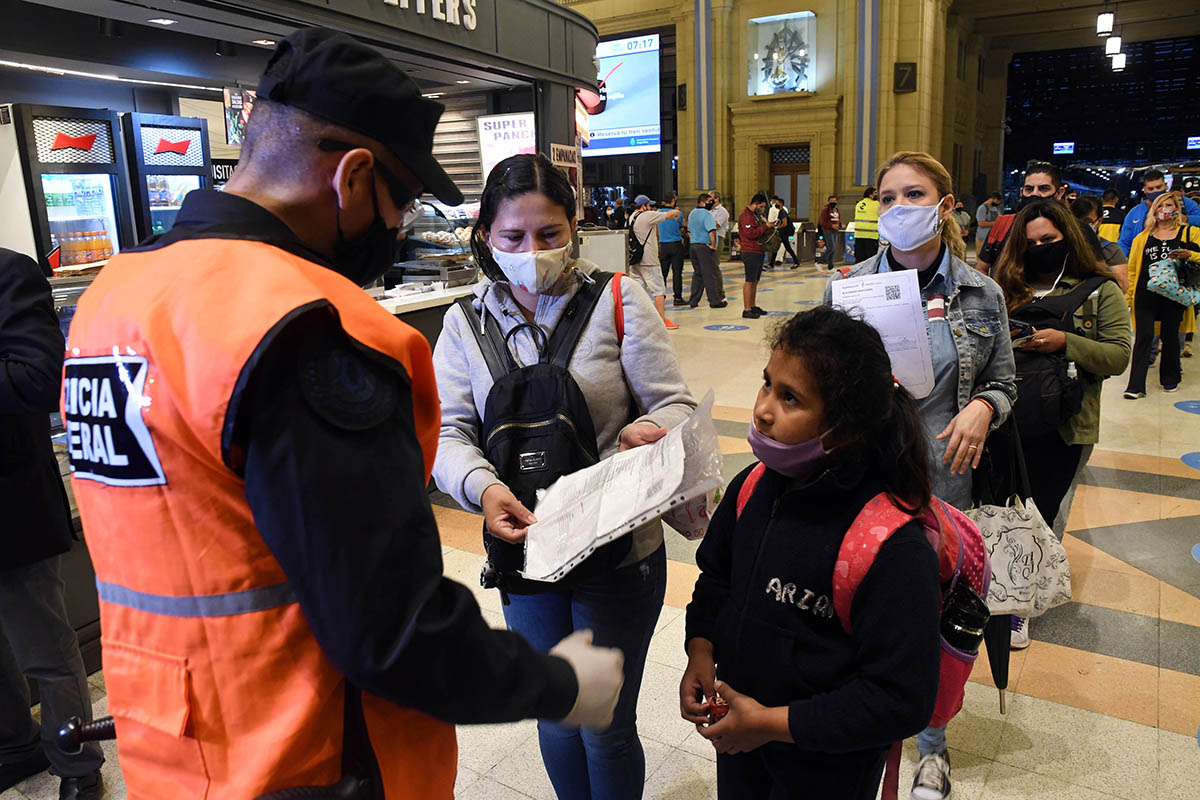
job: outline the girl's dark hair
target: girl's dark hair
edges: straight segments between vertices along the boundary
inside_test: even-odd
[[[1027,224],[1036,218],[1045,218],[1060,232],[1067,243],[1068,255],[1064,266],[1066,275],[1081,279],[1100,274],[1095,255],[1078,222],[1067,207],[1057,200],[1049,198],[1032,202],[1017,213],[1000,256],[992,271],[993,278],[1003,291],[1009,313],[1033,300],[1034,294],[1026,281],[1024,269],[1025,255],[1029,247],[1025,233]]]
[[[769,340],[772,347],[802,359],[824,402],[824,428],[831,431],[838,468],[857,471],[877,479],[895,504],[912,514],[921,513],[931,500],[931,467],[924,431],[915,400],[905,388],[894,384],[890,360],[877,329],[841,310],[825,306],[798,313],[775,329]]]
[[[540,193],[563,209],[569,222],[575,219],[576,201],[575,191],[565,173],[554,165],[544,154],[518,154],[502,160],[491,170],[481,196],[479,217],[471,235],[471,249],[476,262],[487,277],[493,280],[505,280],[505,276],[496,263],[483,236],[490,230],[502,202],[532,192]]]

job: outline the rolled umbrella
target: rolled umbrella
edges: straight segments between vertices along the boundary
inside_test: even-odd
[[[1006,614],[992,616],[985,627],[984,638],[990,668],[994,683],[998,689],[1001,715],[1006,713],[1006,697],[1005,692],[1008,687],[1012,617]]]

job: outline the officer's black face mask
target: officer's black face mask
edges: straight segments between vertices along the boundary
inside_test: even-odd
[[[359,236],[351,240],[345,238],[340,221],[340,206],[337,212],[338,239],[333,249],[333,263],[337,271],[360,286],[366,286],[378,280],[393,263],[397,236],[400,228],[388,228],[379,212],[374,180],[372,175],[372,202],[375,216],[369,227]]]

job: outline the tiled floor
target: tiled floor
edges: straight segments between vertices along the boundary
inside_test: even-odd
[[[1071,561],[1075,602],[1034,621],[1030,649],[1011,654],[1007,715],[999,715],[997,693],[982,655],[968,686],[965,707],[948,729],[957,800],[1200,799],[1200,568],[1190,551],[1200,540],[1200,472],[1182,462],[1181,455],[1200,450],[1200,416],[1175,407],[1179,401],[1200,400],[1200,377],[1170,396],[1156,389],[1152,375],[1150,396],[1134,402],[1121,399],[1124,378],[1109,379],[1104,387],[1101,439],[1070,510],[1065,543]],[[693,800],[715,797],[715,767],[712,747],[678,717],[677,687],[684,667],[682,614],[696,576],[695,545],[668,533],[668,591],[650,652],[637,714],[647,762],[646,798]],[[673,336],[687,380],[698,397],[713,388],[727,479],[752,460],[743,435],[766,353],[763,338],[771,319],[752,321],[740,319],[740,267],[727,263],[725,273],[730,308],[672,311],[681,328]],[[460,765],[455,797],[491,800],[555,797],[541,763],[533,722],[459,729]],[[443,538],[446,573],[473,588],[490,625],[503,626],[498,595],[478,588],[480,553],[478,518],[454,507],[436,507]],[[795,312],[820,299],[825,276],[808,268],[765,273],[759,304],[771,311]],[[56,781],[44,775],[0,795],[0,800],[53,800]],[[106,773],[111,798],[125,797],[111,747]],[[901,778],[902,796],[911,779],[916,750],[906,742]],[[92,676],[98,713],[105,708],[102,677]],[[1184,362],[1185,371],[1200,376],[1200,357]],[[742,330],[708,331],[705,325],[745,325]]]

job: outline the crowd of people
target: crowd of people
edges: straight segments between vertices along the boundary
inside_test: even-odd
[[[611,215],[645,251],[628,276],[572,255],[577,201],[567,176],[542,155],[512,155],[488,174],[470,247],[483,275],[472,294],[449,307],[435,349],[358,290],[390,266],[389,250],[425,190],[452,204],[462,196],[431,153],[439,107],[390,61],[346,36],[312,28],[289,36],[266,67],[238,169],[223,191],[190,193],[173,229],[112,260],[81,300],[65,346],[34,262],[5,251],[19,289],[6,293],[8,367],[0,383],[0,412],[38,455],[65,376],[61,413],[70,429],[75,491],[99,586],[107,689],[129,796],[254,798],[297,787],[338,786],[339,797],[449,797],[456,770],[454,725],[536,718],[541,758],[561,800],[640,798],[647,776],[635,712],[649,645],[665,599],[667,563],[662,523],[654,519],[595,551],[556,583],[530,581],[520,569],[539,491],[562,476],[660,439],[697,409],[667,332],[666,278],[677,304],[727,306],[718,259],[735,225],[745,268],[742,317],[760,318],[756,285],[783,249],[796,266],[791,215],[783,199],[756,193],[735,216],[709,191],[685,217],[674,194],[657,206],[643,194]],[[977,264],[966,262],[971,224],[944,165],[924,152],[898,152],[885,162],[855,208],[855,264],[833,272],[821,306],[793,315],[772,331],[760,386],[747,389],[749,445],[757,460],[729,484],[696,555],[700,571],[687,612],[679,713],[714,745],[719,797],[874,798],[892,745],[915,734],[920,755],[912,796],[932,800],[951,794],[946,725],[963,703],[962,682],[945,681],[944,587],[923,519],[955,520],[981,498],[978,469],[1025,454],[1035,505],[1060,534],[1075,484],[1099,436],[1101,383],[1133,364],[1125,397],[1143,397],[1156,325],[1161,343],[1159,380],[1169,393],[1181,382],[1179,331],[1191,310],[1155,291],[1162,264],[1200,263],[1200,236],[1186,220],[1192,208],[1146,173],[1145,201],[1118,221],[1107,198],[1069,197],[1053,165],[1030,165],[1017,212],[1002,216],[998,194],[977,209]],[[7,741],[0,742],[0,790],[44,768],[54,723],[70,714],[91,718],[82,665],[66,634],[57,559],[71,541],[53,457],[43,470],[48,547],[4,565],[0,625],[18,657],[0,659]],[[934,386],[919,398],[898,382],[879,332],[832,303],[836,281],[907,270],[915,274],[929,337]],[[471,592],[442,576],[441,545],[426,489],[430,478],[465,509],[481,514],[486,553],[482,583],[500,593],[507,631],[488,627]],[[851,595],[840,583],[839,548],[876,508],[894,521]],[[99,798],[98,748],[68,757],[49,749],[67,800]],[[833,195],[819,214],[826,264],[835,264],[843,221]],[[15,684],[23,672],[37,679],[44,700],[40,735]],[[373,112],[383,104],[409,109],[414,123],[401,135]],[[1052,374],[1062,398],[1052,409],[1022,388]],[[1011,646],[1028,645],[1028,620],[1013,618]],[[693,263],[690,296],[682,296],[685,251]],[[1119,254],[1100,239],[1120,224]]]

